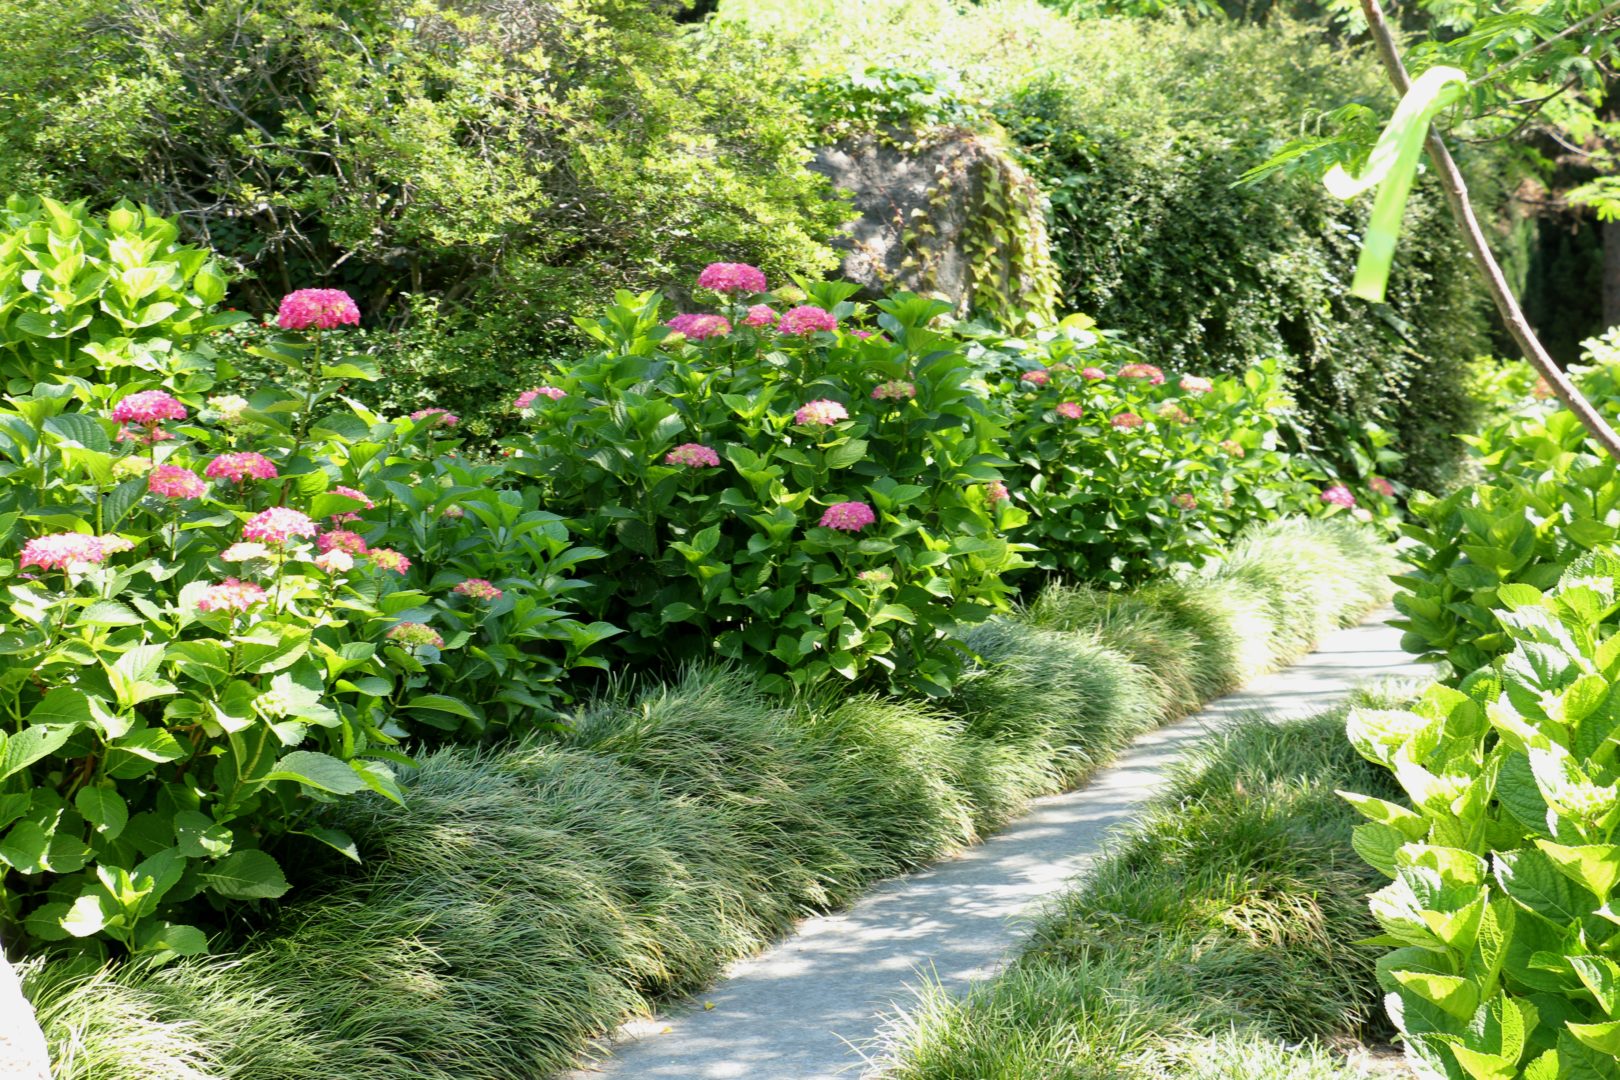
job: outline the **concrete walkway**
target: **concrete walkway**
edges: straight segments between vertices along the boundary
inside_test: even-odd
[[[1399,633],[1377,621],[1331,635],[1304,661],[1215,702],[1193,717],[1144,735],[1113,765],[1073,792],[1037,800],[1028,814],[977,846],[919,872],[876,887],[848,910],[805,920],[794,936],[732,967],[724,981],[696,1000],[655,1019],[628,1024],[605,1059],[571,1080],[731,1080],[852,1080],[864,1064],[858,1049],[875,1036],[881,1014],[907,999],[921,972],[953,990],[993,973],[1013,951],[1020,938],[1021,915],[1064,886],[1102,851],[1109,831],[1132,817],[1164,785],[1164,768],[1187,747],[1238,715],[1258,711],[1281,718],[1306,715],[1339,703],[1353,686],[1372,679],[1425,676],[1399,648]]]

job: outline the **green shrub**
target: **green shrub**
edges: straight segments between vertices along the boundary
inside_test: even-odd
[[[51,381],[40,381],[36,312],[14,320],[23,335],[4,362],[13,389],[0,416],[6,484],[0,488],[0,574],[11,580],[0,705],[16,724],[0,741],[0,918],[7,940],[68,942],[163,957],[204,951],[209,930],[291,887],[276,855],[313,840],[354,856],[352,838],[315,820],[321,804],[373,790],[397,801],[401,740],[531,729],[568,701],[558,682],[611,627],[578,623],[565,613],[571,567],[600,553],[571,545],[567,528],[528,494],[491,490],[502,469],[457,461],[442,412],[388,421],[342,400],[340,389],[372,372],[333,355],[327,330],[281,332],[261,351],[282,366],[281,381],[262,382],[250,398],[201,397],[213,383],[205,331],[223,324],[205,253],[176,246],[174,226],[125,208],[95,219],[76,207],[11,205],[18,228],[0,248],[0,278],[72,288],[84,301],[52,341]],[[347,295],[291,295],[284,321],[308,325],[310,304],[345,304],[316,327],[358,318]]]
[[[1439,191],[1420,183],[1403,230],[1402,260],[1385,305],[1369,306],[1346,295],[1365,210],[1334,201],[1318,185],[1279,183],[1247,188],[1235,182],[1299,129],[1299,118],[1389,92],[1372,57],[1329,40],[1321,32],[1275,19],[1263,27],[1216,20],[1072,19],[1035,0],[1005,0],[967,5],[940,0],[872,0],[837,16],[843,34],[827,35],[827,5],[784,0],[751,0],[721,8],[727,18],[783,36],[816,63],[882,64],[955,85],[989,112],[1026,154],[1025,165],[1049,195],[1051,248],[1062,270],[1060,304],[1122,331],[1156,363],[1175,370],[1236,374],[1271,359],[1282,362],[1309,428],[1341,470],[1351,467],[1347,446],[1370,420],[1388,429],[1407,456],[1397,478],[1436,491],[1453,478],[1461,454],[1452,434],[1475,429],[1478,405],[1466,391],[1466,363],[1486,346],[1489,313]],[[1498,185],[1496,161],[1476,156],[1472,186],[1487,200]]]
[[[785,273],[833,266],[827,239],[849,214],[821,177],[802,167],[813,132],[789,86],[797,74],[791,58],[715,26],[683,27],[676,19],[689,3],[606,0],[528,5],[370,0],[335,7],[315,0],[233,0],[201,7],[178,0],[152,0],[127,9],[98,0],[71,0],[47,14],[28,0],[0,2],[8,111],[0,130],[0,190],[34,190],[65,199],[117,194],[161,208],[248,277],[240,289],[243,307],[261,308],[301,281],[345,288],[361,301],[370,329],[396,330],[416,302],[438,308],[420,330],[408,330],[371,405],[407,413],[428,403],[473,413],[456,369],[467,363],[492,402],[508,396],[527,357],[577,345],[566,316],[586,304],[607,302],[616,288],[646,288],[719,252]]]

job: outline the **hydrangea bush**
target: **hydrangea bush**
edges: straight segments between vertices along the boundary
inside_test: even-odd
[[[203,951],[218,909],[278,897],[289,888],[287,853],[313,841],[355,858],[354,843],[322,822],[322,803],[370,791],[398,801],[397,769],[410,765],[401,743],[549,724],[566,702],[558,682],[570,668],[601,664],[587,652],[615,629],[568,616],[573,569],[601,554],[575,544],[560,518],[502,481],[502,467],[461,460],[445,415],[384,419],[346,401],[343,387],[370,374],[350,364],[324,364],[318,334],[339,333],[359,317],[352,300],[325,289],[288,296],[267,358],[287,365],[287,380],[239,398],[207,397],[206,347],[172,324],[168,355],[193,358],[175,367],[141,361],[110,369],[108,384],[82,378],[71,359],[37,372],[20,359],[7,372],[13,390],[0,414],[0,575],[8,581],[0,634],[0,709],[9,717],[0,734],[0,936],[162,957]],[[201,297],[193,328],[211,318]],[[121,344],[128,356],[148,356],[138,344]],[[112,227],[74,217],[84,231]]]

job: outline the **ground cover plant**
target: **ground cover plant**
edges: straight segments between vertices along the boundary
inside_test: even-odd
[[[1195,1077],[1347,1077],[1356,1074],[1327,1050],[1330,1044],[1360,1035],[1378,1011],[1371,950],[1356,943],[1377,928],[1359,899],[1379,878],[1359,860],[1350,841],[1357,815],[1334,794],[1337,788],[1361,785],[1389,793],[1391,782],[1339,739],[1343,710],[1285,724],[1250,718],[1221,733],[1181,762],[1168,790],[1077,888],[1061,896],[1037,924],[1024,950],[1008,971],[958,997],[930,987],[889,1026],[876,1050],[884,1077],[907,1080],[972,1076],[988,1080]]]
[[[1244,633],[1276,648],[1248,654],[1248,663],[1282,663],[1322,631],[1379,603],[1390,555],[1375,536],[1347,520],[1276,523],[1242,540],[1228,565],[1142,596],[1168,645],[1143,646],[1146,614],[1127,635],[1068,598],[1054,596],[1042,621],[992,619],[974,630],[984,657],[943,701],[865,697],[783,702],[739,672],[696,668],[672,683],[612,693],[577,709],[566,731],[482,748],[440,747],[403,778],[405,809],[371,798],[333,804],[329,821],[354,836],[365,866],[288,907],[278,924],[234,951],[158,966],[138,961],[103,970],[56,960],[30,966],[26,979],[58,1056],[61,1077],[489,1077],[548,1074],[572,1064],[593,1038],[663,994],[693,989],[805,913],[851,898],[865,883],[936,857],[1013,815],[1027,798],[1077,781],[1129,739],[1177,710],[1161,675],[1175,668],[1213,664]],[[1214,644],[1175,633],[1202,624],[1185,613],[1217,590],[1230,594],[1233,621]],[[1297,603],[1300,575],[1316,576],[1324,605]]]

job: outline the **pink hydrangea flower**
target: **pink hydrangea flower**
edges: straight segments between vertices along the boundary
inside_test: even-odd
[[[811,305],[802,305],[790,309],[782,315],[776,330],[783,335],[807,336],[816,332],[831,332],[837,329],[837,320],[832,314],[819,307]]]
[[[875,513],[866,503],[857,501],[835,503],[826,509],[820,520],[820,526],[850,532],[856,532],[876,521]]]
[[[196,601],[197,609],[204,612],[223,611],[245,611],[264,600],[266,596],[265,590],[256,584],[241,581],[229,576],[224,582],[207,587]]]
[[[1044,386],[1048,384],[1050,380],[1050,375],[1048,371],[1043,369],[1038,369],[1022,373],[1020,377],[1021,381],[1037,386]]]
[[[1191,493],[1181,492],[1172,497],[1171,502],[1180,509],[1189,511],[1195,509],[1198,505],[1195,497]]]
[[[841,403],[828,399],[819,399],[804,404],[794,413],[794,423],[803,426],[831,426],[848,418],[847,410]]]
[[[1166,420],[1180,424],[1189,424],[1193,422],[1192,416],[1174,402],[1164,402],[1156,410],[1158,416]]]
[[[1081,418],[1083,414],[1083,410],[1080,404],[1073,402],[1062,402],[1057,405],[1055,410],[1058,415],[1068,419],[1077,420]]]
[[[986,486],[985,496],[987,504],[992,507],[1003,501],[1010,499],[1010,494],[1002,481],[991,481]]]
[[[687,443],[676,447],[665,455],[665,464],[695,468],[716,467],[720,465],[719,455],[711,448],[697,443]]]
[[[208,489],[206,482],[189,469],[172,465],[156,465],[149,473],[149,491],[164,498],[177,499],[188,499],[201,497],[207,493]]]
[[[757,304],[749,307],[746,315],[742,321],[744,325],[756,328],[771,326],[776,322],[777,316],[774,310],[765,304]]]
[[[421,623],[407,621],[396,624],[387,631],[386,637],[410,648],[427,647],[442,648],[444,643],[440,634],[431,627]]]
[[[683,335],[690,340],[698,341],[731,333],[732,327],[729,321],[722,316],[711,314],[683,313],[675,316],[665,323],[671,330]]]
[[[1120,377],[1132,379],[1148,379],[1151,385],[1161,385],[1165,380],[1161,369],[1154,365],[1143,363],[1132,363],[1123,366],[1118,373]]]
[[[360,556],[367,554],[368,548],[366,541],[358,534],[352,531],[340,529],[332,529],[318,536],[316,542],[318,550],[323,553],[335,550],[343,551],[351,555]]]
[[[1382,477],[1375,476],[1368,480],[1368,487],[1380,496],[1387,498],[1392,498],[1396,492],[1390,481]]]
[[[296,537],[310,537],[316,534],[316,525],[308,515],[300,511],[284,507],[272,507],[252,516],[244,526],[243,536],[246,540],[262,542],[273,545],[280,545]]]
[[[565,391],[551,386],[542,386],[520,393],[515,402],[515,407],[520,410],[530,408],[538,398],[544,397],[555,402],[567,396]]]
[[[1141,416],[1133,412],[1126,411],[1113,416],[1110,421],[1112,427],[1123,429],[1133,429],[1141,426],[1144,422]]]
[[[442,516],[454,520],[459,520],[465,516],[465,511],[459,504],[450,504],[443,509]]]
[[[1348,508],[1356,507],[1356,501],[1350,490],[1342,482],[1328,487],[1321,492],[1319,498],[1323,503]]]
[[[485,579],[467,579],[457,584],[452,591],[457,594],[467,596],[477,600],[492,602],[501,598],[503,591]]]
[[[1082,369],[1081,374],[1084,379],[1091,381],[1105,380],[1108,377],[1106,372],[1096,367],[1089,366]]]
[[[124,550],[133,545],[121,540],[122,546],[113,545],[108,542],[115,538],[72,532],[65,532],[34,538],[26,541],[21,552],[19,568],[37,567],[44,571],[69,569],[75,566],[98,565],[110,554],[118,550]]]
[[[914,399],[917,391],[915,385],[911,382],[903,380],[890,380],[877,385],[870,394],[873,400],[905,400]]]
[[[893,578],[893,573],[890,569],[880,567],[866,570],[859,573],[856,578],[864,583],[881,585],[891,582]]]
[[[113,408],[112,419],[121,424],[131,424],[143,426],[154,426],[165,420],[184,420],[187,416],[187,411],[183,404],[166,392],[158,390],[151,390],[131,394],[121,399]]]
[[[1191,375],[1183,375],[1178,384],[1181,390],[1192,393],[1202,394],[1213,391],[1213,383],[1209,378]]]
[[[278,469],[269,459],[256,452],[235,452],[222,454],[210,461],[203,471],[206,476],[217,479],[228,479],[237,483],[244,483],[250,477],[258,479],[275,479],[278,475]]]
[[[333,549],[317,555],[313,561],[318,568],[327,574],[344,573],[352,570],[355,564],[355,557],[348,552],[340,549]]]
[[[707,266],[700,272],[697,282],[699,287],[723,293],[761,293],[767,291],[767,281],[762,271],[748,264],[734,263],[714,263]]]
[[[408,571],[411,563],[407,557],[395,550],[386,548],[375,548],[370,551],[370,557],[373,563],[381,568],[403,574]]]
[[[356,303],[345,291],[333,289],[301,289],[287,295],[281,301],[276,322],[284,330],[303,330],[313,327],[324,330],[333,329],[342,325],[359,325],[360,315]]]
[[[1246,450],[1244,446],[1235,440],[1228,439],[1222,441],[1219,445],[1220,449],[1229,456],[1241,459],[1246,456]]]
[[[441,408],[430,407],[418,410],[410,414],[409,419],[415,422],[419,422],[429,417],[437,416],[439,424],[448,427],[456,426],[459,422],[459,416]]]

